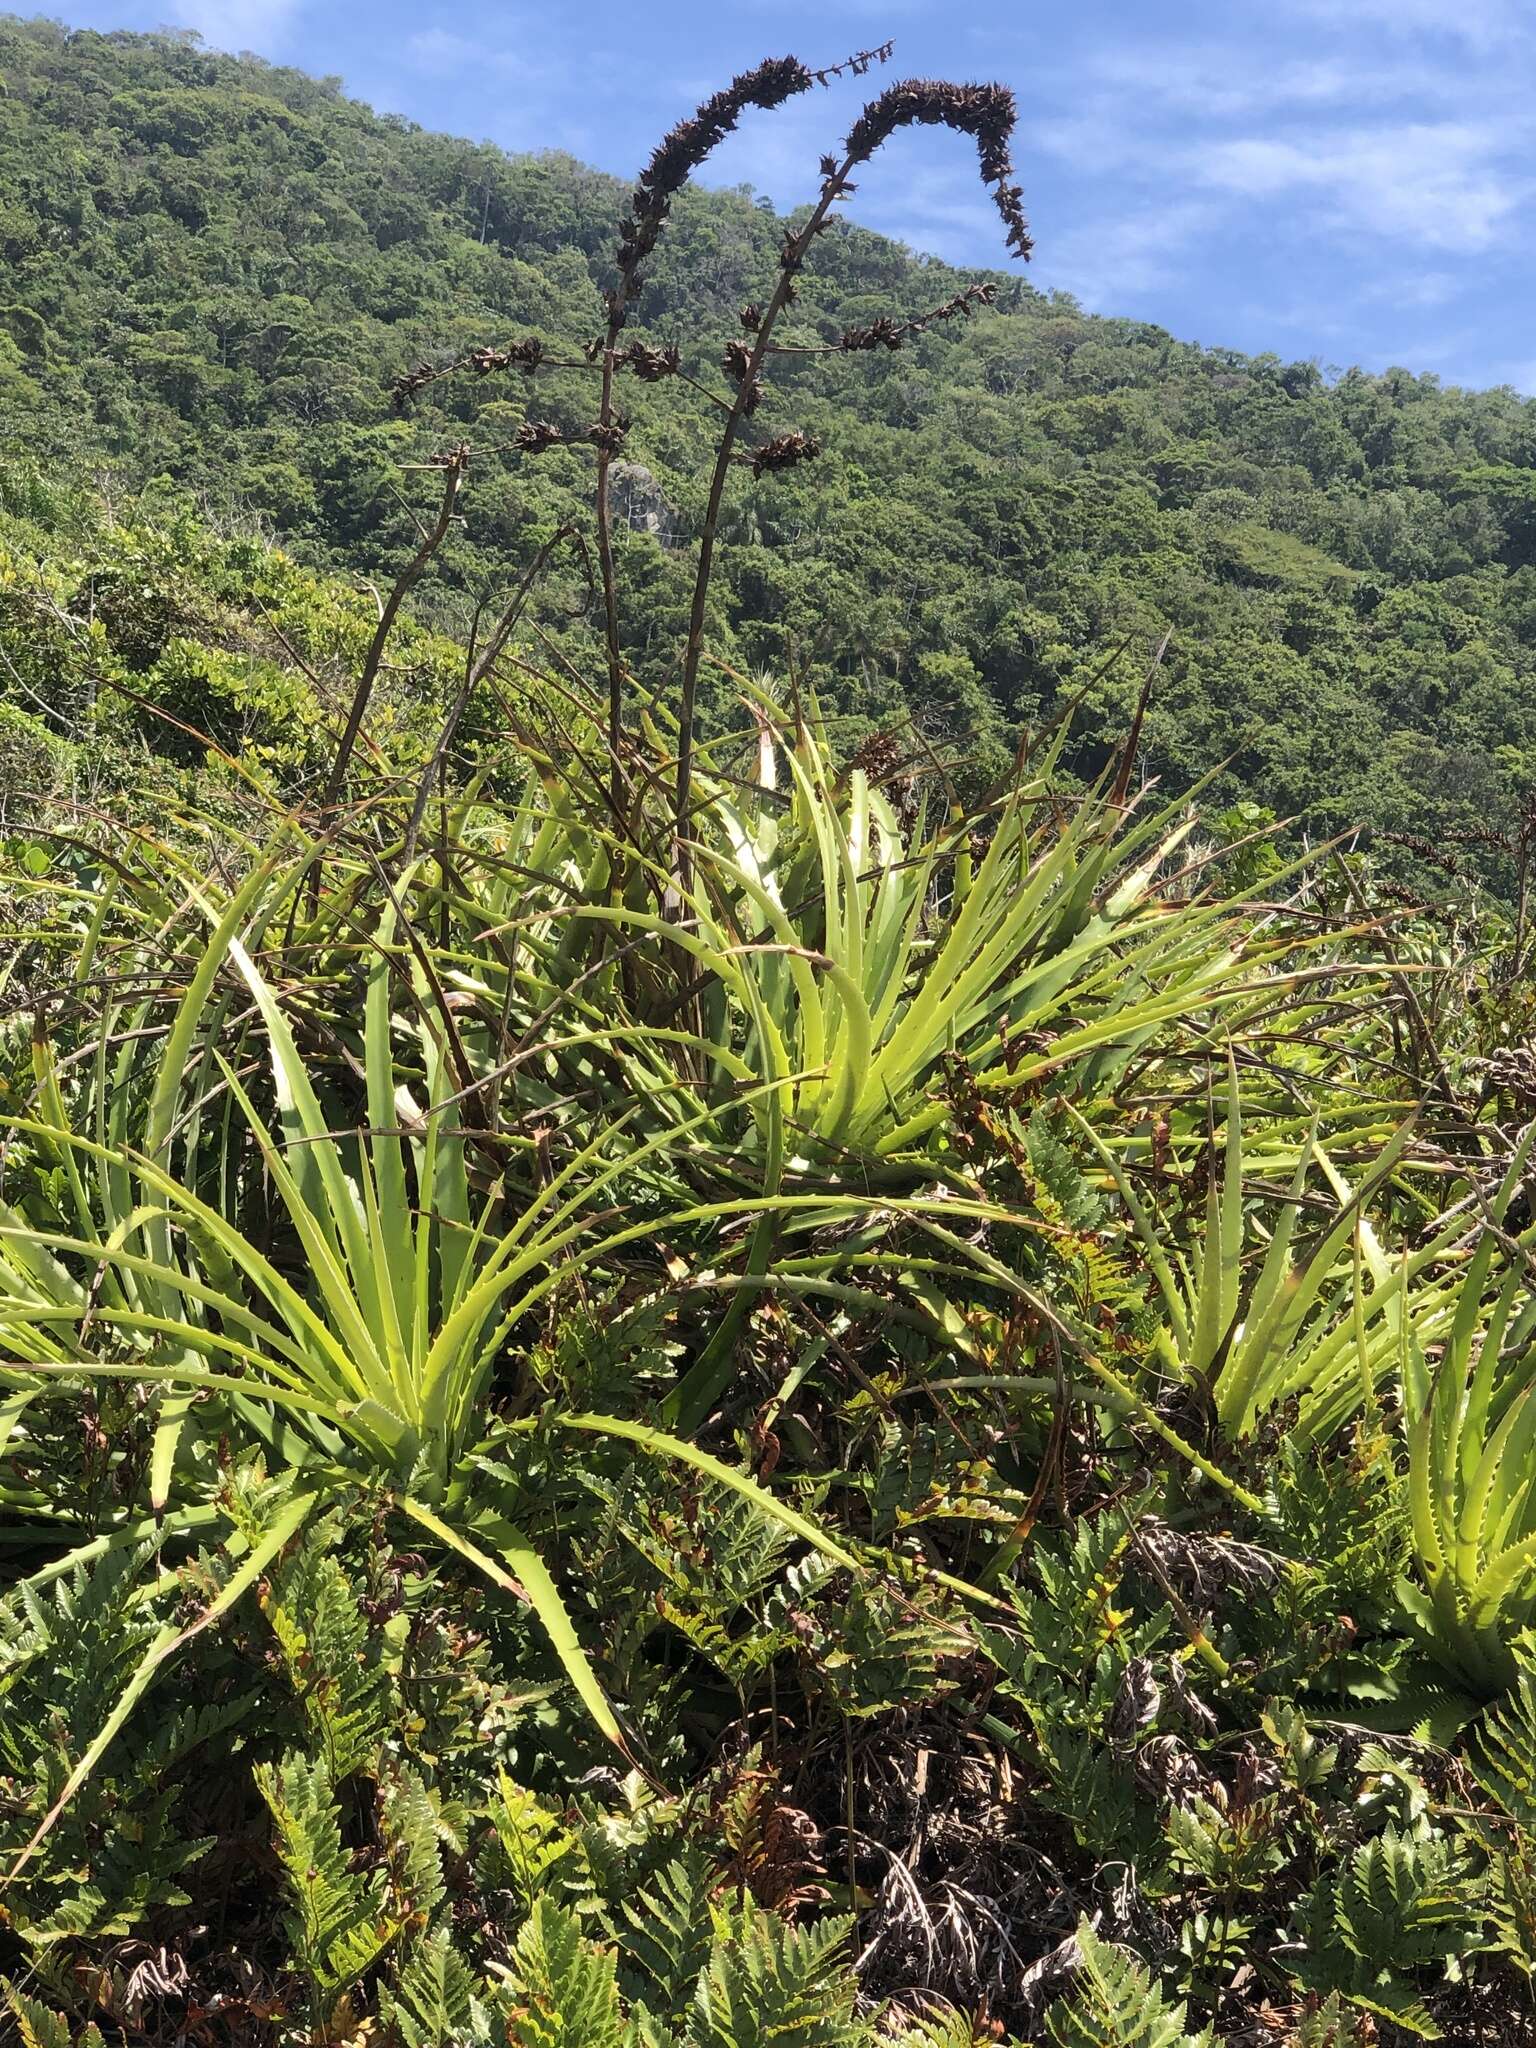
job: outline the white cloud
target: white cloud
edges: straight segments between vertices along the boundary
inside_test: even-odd
[[[1221,44],[1121,48],[1103,53],[1092,66],[1091,101],[1098,103],[1098,119],[1129,101],[1146,118],[1173,109],[1211,121],[1248,116],[1261,111],[1309,107],[1379,105],[1434,92],[1440,75],[1426,59],[1399,55],[1364,66],[1342,53],[1273,62],[1265,46],[1230,40]]]
[[[1436,0],[1389,0],[1398,33],[1386,37],[1387,0],[1284,0],[1313,25],[1280,38],[1305,54],[1278,54],[1272,34],[1235,34],[1221,42],[1129,43],[1099,54],[1083,76],[1055,80],[1063,110],[1037,124],[1033,140],[1072,167],[1092,195],[1111,177],[1118,186],[1114,215],[1074,226],[1068,240],[1103,244],[1107,276],[1114,253],[1124,251],[1133,275],[1153,279],[1153,264],[1136,256],[1139,232],[1122,226],[1127,194],[1156,246],[1177,246],[1199,227],[1235,233],[1261,209],[1270,239],[1296,234],[1346,244],[1357,263],[1375,245],[1381,263],[1398,262],[1398,248],[1466,254],[1517,248],[1530,232],[1522,211],[1536,188],[1530,169],[1536,121],[1524,91],[1527,69],[1504,53],[1436,62],[1410,30],[1456,17],[1467,33],[1523,33],[1499,0],[1463,0],[1455,11]],[[1159,236],[1155,193],[1180,225]]]
[[[1361,301],[1391,304],[1399,308],[1410,307],[1422,310],[1429,310],[1451,303],[1463,289],[1461,280],[1448,270],[1416,271],[1405,275],[1400,272],[1360,287],[1356,295]]]
[[[1171,203],[1151,202],[1118,211],[1112,219],[1087,221],[1054,237],[1033,281],[1042,286],[1070,290],[1089,311],[1124,312],[1127,300],[1161,287],[1178,271],[1187,252],[1211,232],[1219,218],[1219,209],[1204,200],[1187,199]]]
[[[268,56],[285,46],[287,28],[299,9],[299,0],[174,0],[173,17],[177,25],[195,30],[213,48],[234,52],[249,51]]]
[[[1519,0],[1285,0],[1291,12],[1337,29],[1375,25],[1432,36],[1443,36],[1485,48],[1524,37],[1528,25]]]
[[[476,41],[438,27],[412,33],[406,42],[406,52],[414,68],[429,75],[446,76],[459,72],[484,61],[485,53]]]
[[[1036,282],[1065,285],[1095,311],[1131,311],[1140,303],[1166,321],[1170,305],[1250,275],[1264,301],[1234,309],[1234,325],[1251,337],[1287,330],[1354,355],[1365,335],[1390,326],[1394,359],[1464,374],[1499,371],[1520,389],[1531,386],[1529,363],[1495,364],[1488,333],[1451,331],[1459,307],[1485,289],[1490,269],[1524,284],[1536,245],[1536,5],[1530,0],[1277,0],[1270,10],[1230,9],[1218,33],[1181,30],[1176,6],[1153,7],[1145,30],[1064,58],[1047,74],[1029,140],[1067,173],[1056,220],[1042,216]]]
[[[1253,136],[1203,144],[1187,166],[1202,182],[1246,198],[1272,200],[1305,193],[1319,194],[1331,225],[1450,251],[1482,251],[1498,240],[1530,189],[1530,180],[1502,167],[1502,137],[1497,127],[1448,122],[1395,124],[1351,129],[1348,133]]]
[[[551,65],[540,60],[526,40],[515,48],[490,44],[438,26],[412,32],[404,46],[414,72],[438,78],[456,77],[471,72],[516,76],[526,86],[551,77]],[[497,23],[499,33],[505,33],[508,24],[504,17]]]

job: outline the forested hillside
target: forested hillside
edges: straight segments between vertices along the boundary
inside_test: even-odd
[[[970,751],[982,770],[998,765],[1013,728],[1085,691],[1083,747],[1122,734],[1150,653],[1172,631],[1145,734],[1144,760],[1175,789],[1234,756],[1222,787],[1329,832],[1362,820],[1426,840],[1507,830],[1536,781],[1536,409],[1511,391],[1463,392],[1397,371],[1378,378],[1204,348],[1034,292],[1015,268],[988,307],[924,328],[899,348],[779,358],[764,418],[818,438],[819,460],[731,491],[711,639],[725,659],[816,681],[826,701],[878,722],[909,705],[935,737],[982,734]],[[397,413],[390,388],[409,367],[534,334],[567,355],[598,328],[623,186],[564,157],[517,158],[372,114],[326,82],[167,36],[98,35],[10,19],[0,29],[1,449],[57,478],[97,475],[116,515],[129,495],[173,479],[217,532],[270,534],[310,562],[376,578],[404,559],[429,488],[407,466],[475,429],[465,520],[420,599],[452,625],[546,540],[590,485],[590,450],[558,448],[532,459],[511,445],[525,416],[571,427],[592,414],[584,372],[433,385]],[[639,674],[675,644],[704,497],[701,468],[723,343],[771,275],[784,224],[748,193],[687,190],[650,271],[634,332],[679,349],[687,373],[640,392],[619,483],[627,655]],[[944,300],[971,280],[846,225],[817,243],[784,338],[815,347],[880,314],[902,319]],[[584,583],[576,564],[542,587],[543,619],[567,642],[583,638]],[[15,560],[71,550],[12,531]],[[1487,838],[1464,854],[1507,878]]]

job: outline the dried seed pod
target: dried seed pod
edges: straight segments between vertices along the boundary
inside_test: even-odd
[[[628,417],[619,413],[609,422],[595,421],[586,429],[586,438],[601,451],[611,455],[621,450],[627,436],[631,423]]]
[[[654,349],[637,339],[618,352],[615,359],[617,365],[629,369],[644,382],[655,382],[679,373],[681,367],[680,350],[674,345]]]
[[[821,444],[815,436],[801,430],[791,430],[764,443],[744,458],[750,464],[754,477],[787,469],[805,461],[813,459],[821,453]]]
[[[844,351],[855,352],[883,346],[892,350],[900,347],[907,336],[937,322],[946,321],[956,316],[967,317],[975,304],[991,305],[996,299],[996,285],[989,281],[978,281],[926,312],[899,324],[883,315],[865,327],[846,329],[837,345]]]
[[[397,378],[391,388],[392,402],[397,410],[401,410],[415,393],[437,379],[443,372],[426,363],[420,363]]]
[[[834,79],[848,72],[861,77],[875,64],[888,62],[894,48],[894,41],[888,40],[880,45],[854,53],[840,63],[817,69],[813,74],[816,83],[824,88]]]
[[[865,327],[845,330],[837,345],[845,352],[870,351],[880,347],[893,351],[900,348],[907,330],[887,316],[881,315]]]

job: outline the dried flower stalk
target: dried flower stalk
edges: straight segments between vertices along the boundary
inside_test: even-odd
[[[855,353],[898,349],[912,334],[994,302],[997,287],[985,279],[968,285],[932,309],[900,322],[884,315],[825,344],[776,346],[775,327],[796,296],[798,275],[838,201],[854,191],[851,174],[899,130],[916,125],[942,126],[972,138],[1011,253],[1027,260],[1032,245],[1010,156],[1017,103],[1004,85],[908,79],[892,84],[864,107],[837,156],[822,157],[818,198],[803,225],[785,232],[774,290],[766,304],[751,303],[740,309],[740,338],[726,342],[721,361],[732,389],[729,398],[704,393],[723,413],[701,531],[681,667],[678,750],[672,820],[675,867],[684,890],[691,882],[688,830],[692,790],[698,681],[723,495],[732,467],[747,467],[756,479],[792,468],[821,452],[814,435],[785,430],[746,450],[738,448],[742,426],[763,403],[765,361],[774,354]],[[627,676],[621,649],[609,482],[611,461],[624,445],[631,424],[615,403],[615,377],[626,370],[646,384],[684,375],[679,349],[621,338],[675,197],[750,107],[767,110],[846,73],[859,76],[890,58],[889,42],[813,71],[794,57],[773,58],[742,74],[662,138],[635,185],[616,250],[616,281],[606,296],[607,325],[577,363],[550,355],[537,337],[473,350],[444,369],[421,363],[397,380],[395,397],[402,405],[435,379],[461,369],[480,375],[515,369],[531,376],[543,368],[588,368],[602,376],[597,418],[583,431],[570,435],[550,422],[524,419],[515,446],[528,455],[583,439],[597,450],[595,512],[608,682],[607,738],[611,767],[610,801],[616,820],[624,815],[623,707]]]

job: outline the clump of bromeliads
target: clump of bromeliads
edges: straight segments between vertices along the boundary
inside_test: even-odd
[[[1532,2040],[1536,1552],[1529,1127],[1465,1035],[1484,961],[1437,1034],[1415,987],[1430,941],[1378,911],[1361,857],[1235,868],[1186,806],[1131,799],[1134,746],[1090,789],[1063,768],[1063,731],[1023,741],[1008,785],[968,811],[923,735],[891,733],[842,760],[815,705],[745,683],[746,743],[696,730],[712,565],[726,491],[815,456],[812,436],[755,427],[783,313],[850,179],[899,127],[936,123],[973,139],[1013,252],[1028,254],[1005,89],[905,81],[865,108],[732,339],[673,703],[638,691],[624,661],[609,472],[631,429],[619,390],[684,374],[679,350],[631,331],[647,264],[678,191],[740,117],[886,59],[880,49],[818,74],[782,59],[743,76],[662,141],[634,192],[602,334],[576,359],[530,337],[407,374],[402,401],[449,373],[592,373],[599,687],[561,666],[508,702],[505,743],[468,765],[456,749],[467,705],[498,681],[561,529],[474,643],[428,759],[400,775],[361,744],[400,611],[462,513],[472,444],[441,453],[438,512],[382,607],[317,805],[79,845],[68,885],[32,875],[9,1061],[0,1216],[0,1839],[8,2005],[21,2041],[260,2041],[946,2048],[1005,2039],[1128,2044]],[[913,319],[881,318],[823,344],[859,356],[988,301],[980,282]],[[530,418],[518,435],[530,456],[566,436]]]

